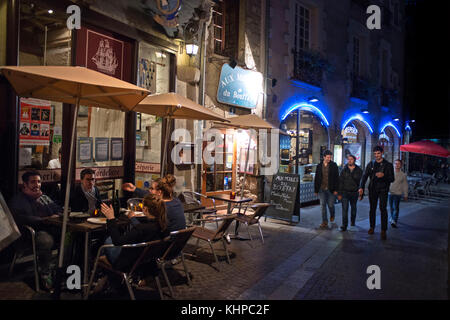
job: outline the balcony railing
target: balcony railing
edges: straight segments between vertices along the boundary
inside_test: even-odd
[[[318,87],[322,87],[323,72],[332,70],[330,64],[317,52],[302,50],[298,51],[293,51],[294,63],[294,78],[301,81],[305,82]]]

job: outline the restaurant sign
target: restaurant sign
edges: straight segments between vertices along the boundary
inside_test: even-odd
[[[161,167],[159,163],[154,163],[140,162],[136,162],[135,168],[135,172],[146,173],[160,173]]]
[[[233,69],[227,63],[222,66],[217,95],[217,100],[222,103],[240,107],[255,108],[257,105],[259,95],[263,92],[263,77],[261,73],[243,69],[237,66]]]
[[[116,179],[121,178],[124,176],[124,170],[123,166],[111,166],[107,167],[97,167],[89,168],[95,171],[95,176],[96,180]],[[76,171],[76,181],[80,181],[80,174],[82,170],[87,169],[85,168],[77,168]]]

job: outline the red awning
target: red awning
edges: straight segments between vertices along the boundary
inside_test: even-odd
[[[422,141],[414,142],[409,144],[403,145],[400,146],[400,150],[404,152],[408,152],[417,153],[435,156],[442,157],[446,158],[450,156],[450,152],[446,149],[439,145],[431,141],[427,140],[420,140]]]

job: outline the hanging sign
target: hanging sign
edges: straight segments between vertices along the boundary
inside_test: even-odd
[[[251,108],[255,108],[257,105],[259,95],[263,92],[262,83],[263,85],[263,77],[261,73],[243,69],[237,66],[233,69],[228,64],[224,64],[221,71],[219,83],[218,85],[217,100],[222,103],[242,107]]]

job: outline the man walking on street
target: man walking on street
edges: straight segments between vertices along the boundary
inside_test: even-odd
[[[324,152],[324,157],[322,162],[317,166],[314,184],[315,196],[319,195],[322,214],[322,223],[319,228],[327,228],[328,224],[327,213],[327,205],[330,212],[330,222],[333,222],[335,218],[335,209],[334,205],[335,199],[339,185],[339,173],[338,168],[336,163],[331,160],[332,156],[332,153],[329,149]]]
[[[376,218],[376,211],[378,199],[380,203],[381,221],[381,239],[386,241],[386,234],[388,221],[387,208],[388,193],[390,184],[394,181],[394,172],[392,164],[383,158],[383,148],[380,146],[376,146],[373,150],[375,159],[368,164],[363,175],[359,191],[359,195],[362,196],[364,192],[365,184],[370,176],[369,190],[370,212],[370,228],[368,232],[370,234],[374,233]]]
[[[395,169],[394,173],[395,179],[391,185],[389,191],[389,203],[391,216],[390,217],[390,223],[392,227],[397,228],[397,224],[399,212],[399,206],[402,194],[405,201],[407,200],[408,190],[408,186],[406,174],[401,170],[402,160],[398,159],[395,162]]]
[[[357,209],[358,191],[363,172],[361,168],[355,164],[356,158],[352,155],[350,153],[347,157],[348,162],[341,172],[339,180],[339,192],[338,199],[342,201],[342,226],[339,228],[343,231],[347,231],[348,221],[348,214],[349,202],[351,207],[351,226],[355,226],[355,224]]]

